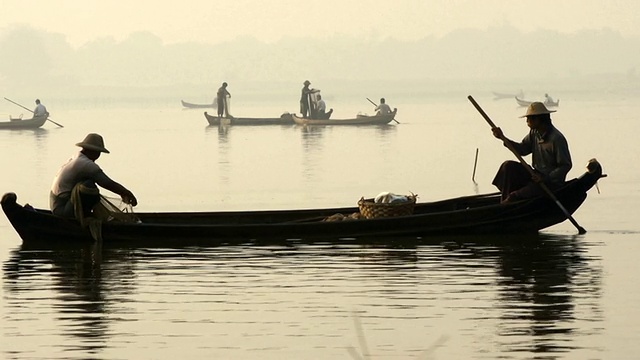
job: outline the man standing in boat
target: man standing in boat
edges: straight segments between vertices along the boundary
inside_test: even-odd
[[[304,85],[301,92],[300,107],[300,111],[303,118],[311,118],[314,109],[312,109],[311,105],[312,103],[310,97],[311,94],[317,92],[317,90],[308,88],[311,84],[309,80],[305,80]]]
[[[95,162],[100,157],[101,153],[110,153],[104,146],[103,138],[99,134],[91,133],[86,136],[84,140],[75,145],[83,149],[71,157],[59,170],[53,181],[50,194],[50,207],[54,215],[70,218],[77,218],[81,219],[92,215],[92,211],[100,200],[98,185],[121,196],[123,202],[133,206],[137,206],[137,200],[133,193],[122,185],[109,178]]]
[[[561,132],[553,126],[550,114],[556,110],[548,110],[542,102],[534,102],[528,106],[526,114],[520,118],[525,118],[530,131],[520,143],[505,138],[522,157],[532,153],[532,165],[535,175],[532,177],[528,170],[520,162],[512,161],[505,161],[501,166],[493,181],[494,185],[502,192],[502,202],[509,202],[538,196],[544,194],[542,187],[537,183],[545,183],[549,189],[553,190],[561,186],[565,181],[567,174],[572,167],[572,162],[567,141]],[[499,139],[503,139],[503,132],[498,126],[492,129],[494,136]]]
[[[223,82],[222,86],[218,89],[217,94],[218,117],[228,117],[229,115],[228,109],[227,98],[231,98],[231,94],[228,92],[227,87],[228,86],[227,82]]]
[[[46,107],[43,105],[39,99],[37,99],[35,100],[36,106],[33,112],[34,113],[34,117],[48,116],[49,114],[47,111]]]

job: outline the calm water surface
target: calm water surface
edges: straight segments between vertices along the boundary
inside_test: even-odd
[[[553,120],[569,139],[575,165],[569,177],[579,176],[589,158],[598,157],[608,175],[573,217],[589,232],[581,237],[568,221],[548,229],[536,237],[428,238],[412,246],[300,245],[270,247],[100,248],[94,246],[47,249],[25,247],[4,216],[0,216],[0,260],[2,264],[0,357],[8,359],[164,359],[181,358],[260,359],[351,359],[370,354],[371,359],[635,359],[640,347],[640,294],[636,253],[640,252],[638,216],[640,170],[629,160],[639,151],[636,137],[640,107],[635,99],[602,98],[568,93]],[[490,183],[498,164],[511,155],[491,134],[487,125],[462,94],[433,100],[386,96],[391,105],[399,108],[398,124],[380,127],[310,127],[286,126],[209,128],[201,110],[181,110],[178,100],[141,106],[85,103],[79,106],[47,104],[60,129],[50,122],[40,131],[0,131],[1,189],[18,193],[19,202],[47,208],[47,193],[54,174],[88,132],[101,132],[111,153],[97,160],[106,172],[135,192],[140,202],[137,211],[175,211],[301,208],[354,205],[361,196],[373,196],[382,191],[418,194],[421,201],[495,191]],[[493,101],[488,94],[477,94],[476,99],[510,138],[521,138],[526,131],[524,120],[516,118],[525,111],[510,100]],[[276,116],[297,106],[238,103],[233,108],[236,116]],[[358,100],[331,101],[335,117],[349,117],[372,109]],[[474,186],[472,175],[476,148],[479,154]]]

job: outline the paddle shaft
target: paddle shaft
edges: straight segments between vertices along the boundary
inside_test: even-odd
[[[5,97],[4,98],[4,99],[26,110],[34,114],[35,116],[35,113],[30,109]],[[64,126],[52,120],[47,116],[47,120],[50,121],[56,125],[60,127],[62,127]]]
[[[377,107],[379,105],[377,104],[370,99],[368,98],[366,98],[367,100],[375,106]],[[396,118],[392,119],[394,121],[399,124],[401,124],[395,119]]]
[[[585,234],[586,230],[577,223],[577,222],[568,211],[560,202],[550,189],[542,182],[537,182],[543,190],[556,204],[560,208],[564,214],[577,229],[580,234]],[[523,158],[517,151],[511,142],[502,133],[501,138],[503,142],[532,176],[537,175],[533,169]],[[498,128],[470,94],[467,99],[473,104],[476,109],[483,117],[491,127],[492,129]]]

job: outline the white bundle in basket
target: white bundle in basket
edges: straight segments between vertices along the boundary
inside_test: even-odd
[[[374,198],[374,202],[378,204],[382,203],[383,204],[388,204],[401,203],[413,201],[413,198],[409,196],[405,195],[399,195],[389,192],[381,192]]]

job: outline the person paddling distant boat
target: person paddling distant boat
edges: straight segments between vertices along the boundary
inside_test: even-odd
[[[33,112],[33,113],[35,117],[48,116],[49,114],[47,111],[46,107],[43,105],[39,99],[37,99],[35,100],[36,106]]]
[[[385,98],[381,98],[380,100],[380,104],[376,106],[377,107],[373,110],[377,112],[377,115],[385,115],[393,113],[390,107],[386,102]]]

